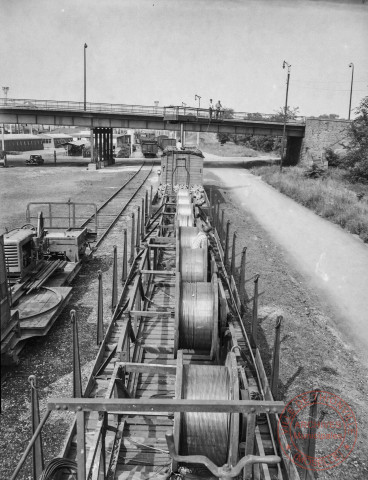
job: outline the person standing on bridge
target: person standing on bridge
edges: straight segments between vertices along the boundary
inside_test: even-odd
[[[216,104],[216,119],[219,119],[219,116],[221,119],[221,114],[222,106],[220,100],[218,100],[218,102]]]
[[[212,102],[212,99],[210,99],[209,106],[209,116],[210,120],[212,119],[212,115],[215,108]]]

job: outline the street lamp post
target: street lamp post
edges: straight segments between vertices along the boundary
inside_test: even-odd
[[[200,96],[196,94],[195,95],[195,100],[199,99],[198,100],[198,109],[200,109],[200,104],[201,96]],[[199,132],[197,132],[197,147],[199,147]],[[199,111],[198,114],[199,116]]]
[[[287,114],[288,102],[288,93],[289,87],[290,73],[291,65],[289,64],[284,60],[283,63],[283,69],[284,69],[286,65],[288,70],[287,77],[287,82],[286,95],[284,111],[284,119],[283,132],[281,148],[280,173],[282,171],[283,161],[284,152],[284,148],[286,129]]]
[[[86,43],[84,45],[84,111],[86,111],[86,51],[87,47],[88,47]]]
[[[350,96],[349,107],[348,118],[350,121],[351,111],[352,96],[353,86],[354,68],[354,64],[351,62],[349,65],[350,68],[352,68],[351,81]]]

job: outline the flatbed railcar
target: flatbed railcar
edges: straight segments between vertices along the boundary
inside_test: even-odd
[[[283,402],[275,401],[267,379],[259,350],[246,333],[240,312],[242,308],[234,278],[225,264],[225,254],[217,231],[198,246],[197,241],[204,226],[210,226],[213,209],[203,189],[203,183],[194,187],[191,182],[195,166],[203,157],[185,149],[168,156],[174,183],[161,184],[151,206],[142,210],[141,224],[131,230],[131,243],[136,253],[82,398],[60,398],[48,400],[48,412],[67,410],[77,412],[60,457],[49,462],[47,472],[59,473],[58,479],[71,479],[73,471],[79,480],[90,479],[143,480],[151,478],[212,479],[216,477],[226,480],[241,476],[245,479],[300,480],[295,464],[281,450],[279,444],[287,449],[287,442],[282,430],[277,432],[278,415],[284,408]],[[189,174],[175,173],[178,165]]]

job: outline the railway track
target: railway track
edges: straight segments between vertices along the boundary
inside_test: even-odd
[[[148,171],[142,168],[147,164],[144,162],[129,180],[122,185],[122,187],[106,200],[97,210],[97,233],[96,242],[93,247],[96,250],[125,211],[143,186],[151,173],[153,168],[153,162]],[[95,227],[95,213],[89,218],[80,226],[82,228]]]

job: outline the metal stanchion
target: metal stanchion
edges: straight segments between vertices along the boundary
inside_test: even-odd
[[[131,265],[133,263],[134,259],[135,238],[135,215],[133,212],[131,215],[132,220],[131,231],[131,242],[130,253],[129,264]]]
[[[277,400],[278,394],[279,367],[280,343],[280,338],[281,326],[283,318],[282,316],[278,316],[276,321],[275,332],[274,348],[273,352],[272,367],[270,383],[271,390],[274,400]]]
[[[72,325],[73,329],[73,398],[82,398],[82,382],[80,360],[79,344],[78,329],[78,325],[77,318],[75,310],[71,310],[70,315]]]
[[[28,376],[28,380],[31,386],[31,402],[32,424],[32,434],[35,433],[40,423],[39,403],[37,385],[37,380],[35,375]],[[44,469],[44,461],[42,441],[41,432],[34,443],[32,448],[33,460],[32,468],[33,472],[33,477],[35,480],[39,478],[42,473]]]
[[[235,272],[236,268],[235,264],[236,250],[236,241],[237,235],[235,231],[233,235],[232,249],[231,264],[231,269],[230,267],[231,274],[234,278],[235,281]]]
[[[128,230],[124,229],[124,236],[123,243],[124,241],[123,248],[123,258],[122,277],[122,284],[124,284],[127,278],[127,231]]]
[[[100,345],[102,343],[104,334],[103,323],[103,290],[102,273],[100,270],[98,273],[98,292],[97,325],[97,345]]]
[[[113,264],[112,285],[112,296],[111,309],[114,310],[117,304],[118,290],[117,283],[118,285],[118,277],[117,256],[117,247],[115,244],[113,247]]]
[[[257,339],[258,331],[258,282],[260,275],[256,274],[254,282],[254,289],[253,302],[252,323],[252,330],[251,328],[254,344],[256,346],[257,346],[258,338]]]

